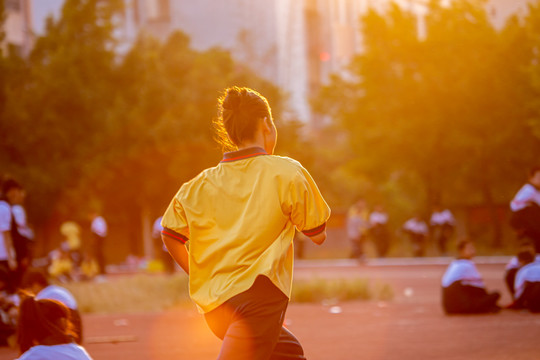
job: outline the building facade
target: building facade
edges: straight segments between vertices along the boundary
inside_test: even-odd
[[[309,101],[328,80],[332,72],[347,76],[346,68],[355,54],[362,53],[361,23],[359,18],[370,9],[383,10],[391,0],[207,0],[187,1],[165,0],[125,0],[125,9],[116,35],[121,41],[120,52],[127,51],[141,31],[164,41],[174,30],[181,30],[190,37],[192,47],[198,50],[219,47],[230,51],[233,57],[280,87],[289,99],[287,117],[299,120],[316,128],[324,124],[325,119],[312,113]],[[33,44],[34,28],[39,34],[44,19],[53,6],[59,8],[54,11],[58,17],[63,0],[4,0],[7,16],[5,24],[6,38],[3,45],[12,44],[23,54],[27,53]],[[490,0],[486,6],[496,26],[500,28],[510,13],[525,13],[528,0]],[[423,36],[423,17],[426,11],[426,0],[393,0],[400,5],[416,13],[418,17],[418,35]]]

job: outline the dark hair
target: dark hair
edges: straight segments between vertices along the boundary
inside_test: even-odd
[[[460,252],[466,248],[467,244],[473,244],[473,242],[469,239],[463,239],[459,241],[457,245],[457,250]]]
[[[518,260],[523,263],[526,264],[532,263],[534,261],[535,257],[533,252],[529,250],[523,250],[519,252],[517,256]]]
[[[18,182],[12,178],[9,178],[5,180],[2,185],[2,192],[5,196],[11,189],[23,189],[22,185]]]
[[[65,305],[55,300],[44,299],[36,301],[35,297],[28,294],[22,294],[23,298],[20,305],[19,310],[17,333],[17,341],[21,354],[25,352],[35,345],[52,345],[65,344],[73,342],[74,334],[70,320],[70,311]]]
[[[536,166],[532,167],[529,171],[529,177],[533,177],[537,172],[540,172],[540,166]]]
[[[218,100],[218,117],[214,122],[217,137],[216,139],[222,146],[225,151],[235,150],[244,141],[253,139],[257,128],[257,120],[266,117],[272,121],[271,110],[266,98],[256,91],[250,88],[233,86],[225,90],[223,94]]]
[[[34,284],[37,284],[41,286],[45,287],[49,285],[49,282],[46,276],[42,271],[36,270],[28,270],[24,275],[21,281],[21,285],[22,289],[30,287]]]

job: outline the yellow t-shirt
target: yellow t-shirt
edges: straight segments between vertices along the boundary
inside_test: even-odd
[[[307,235],[312,236],[323,232],[331,211],[308,172],[295,160],[285,157],[269,155],[261,148],[250,148],[225,154],[223,159],[217,166],[206,170],[182,186],[171,202],[162,219],[163,234],[185,243],[189,240],[190,295],[202,313],[211,311],[232,297],[249,289],[258,275],[265,275],[286,295],[290,298],[293,264],[293,242],[295,228]]]

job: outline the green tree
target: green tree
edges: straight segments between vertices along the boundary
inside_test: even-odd
[[[495,204],[509,201],[516,185],[522,181],[523,168],[540,155],[538,142],[532,138],[524,107],[527,92],[526,79],[521,68],[526,58],[516,55],[526,53],[519,40],[523,35],[518,23],[513,19],[500,34],[495,31],[486,14],[482,1],[455,0],[447,7],[434,0],[429,2],[426,18],[426,33],[423,39],[418,37],[416,16],[394,4],[383,15],[371,9],[362,20],[362,31],[365,51],[354,59],[350,66],[352,81],[336,77],[317,99],[320,111],[334,116],[349,133],[349,145],[354,156],[346,166],[354,174],[363,174],[380,187],[379,191],[394,195],[414,190],[414,183],[419,183],[421,192],[410,196],[417,201],[409,204],[428,213],[435,202],[453,206],[487,204],[492,210],[494,245],[500,245],[501,231],[495,212]]]

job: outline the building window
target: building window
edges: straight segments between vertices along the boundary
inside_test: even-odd
[[[149,21],[166,21],[170,20],[170,0],[146,0],[146,9]]]
[[[21,9],[21,7],[20,0],[5,0],[5,9],[7,10],[16,11],[20,11]]]

